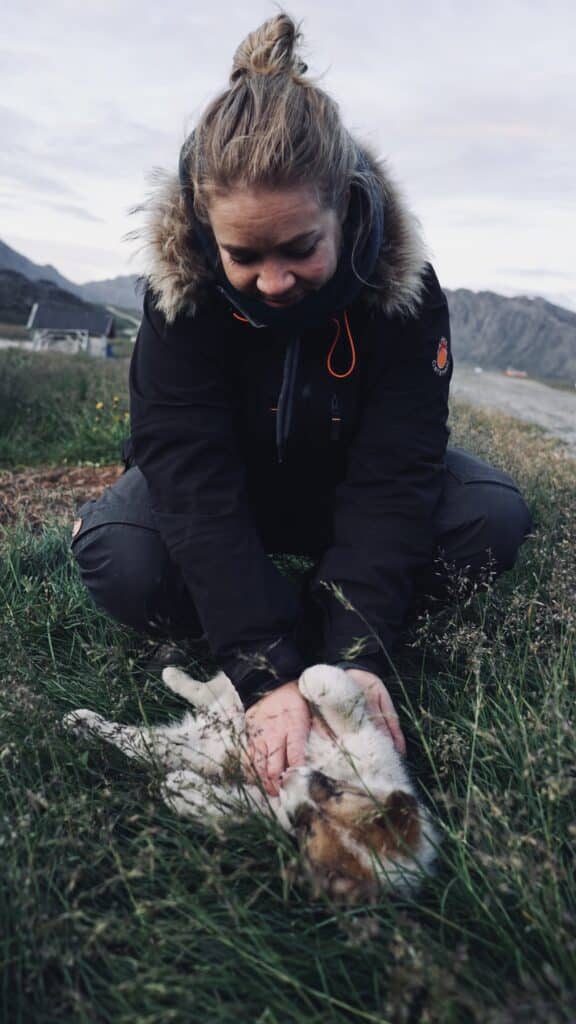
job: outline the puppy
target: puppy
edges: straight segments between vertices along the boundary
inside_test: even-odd
[[[269,797],[261,787],[247,782],[242,776],[241,761],[246,745],[245,713],[240,697],[228,677],[221,672],[207,682],[198,682],[176,667],[164,669],[162,676],[167,686],[194,706],[197,714],[188,713],[174,725],[143,728],[112,723],[84,708],[70,713],[64,718],[65,727],[101,736],[131,757],[158,763],[167,772],[161,788],[164,801],[177,813],[205,822],[218,823],[257,812],[276,818],[285,830],[296,836],[313,890],[345,903],[373,902],[382,887],[404,894],[415,891],[434,860],[437,837],[426,809],[420,801],[390,735],[375,726],[369,717],[363,692],[344,670],[321,664],[305,669],[299,680],[299,690],[327,728],[311,731],[307,743],[305,765],[285,772],[278,797]]]

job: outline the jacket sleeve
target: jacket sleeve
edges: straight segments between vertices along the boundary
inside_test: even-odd
[[[349,447],[346,476],[335,492],[332,546],[326,551],[311,584],[311,596],[322,609],[324,656],[327,662],[365,668],[380,675],[389,669],[388,655],[403,622],[412,593],[414,574],[434,557],[433,516],[442,491],[447,438],[448,393],[451,368],[449,316],[447,302],[431,266],[425,270],[425,291],[418,317],[397,321],[375,341],[358,429]],[[341,599],[331,590],[334,584],[340,589]],[[446,363],[443,341],[448,343]]]
[[[279,573],[265,552],[249,511],[243,462],[236,442],[234,404],[229,377],[216,356],[215,325],[208,322],[200,330],[194,318],[182,316],[169,326],[147,292],[142,322],[130,366],[131,428],[135,460],[148,484],[159,531],[172,559],[179,567],[203,625],[215,662],[231,678],[244,699],[298,677],[305,665],[291,635],[300,610],[295,588]]]

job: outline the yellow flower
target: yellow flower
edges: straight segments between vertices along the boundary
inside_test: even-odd
[[[104,403],[101,401],[100,401],[96,403],[95,408],[98,410],[100,410],[104,408]]]

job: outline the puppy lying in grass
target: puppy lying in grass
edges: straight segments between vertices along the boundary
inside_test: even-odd
[[[222,823],[225,819],[244,817],[256,811],[277,819],[283,828],[297,837],[306,871],[316,895],[323,891],[342,903],[374,902],[381,886],[400,893],[414,892],[433,861],[437,839],[428,812],[420,802],[390,735],[376,727],[368,716],[364,693],[341,668],[319,664],[304,670],[298,688],[326,728],[310,731],[304,766],[287,770],[277,797],[271,797],[242,776],[241,760],[246,746],[245,713],[240,697],[224,672],[207,682],[198,682],[176,667],[165,668],[161,676],[168,687],[195,706],[196,714],[188,713],[174,725],[142,728],[116,724],[85,708],[67,714],[64,719],[65,727],[103,737],[130,757],[158,763],[168,772],[162,785],[162,798],[177,813],[203,822]]]

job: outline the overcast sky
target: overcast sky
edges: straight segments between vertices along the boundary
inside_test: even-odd
[[[408,0],[390,5],[380,0],[316,0],[309,5],[297,0],[286,8],[302,21],[309,68],[339,101],[347,126],[384,156],[421,223],[439,278],[446,287],[488,288],[506,294],[540,294],[576,309],[576,172],[576,6],[572,0],[483,0]],[[53,263],[64,275],[79,283],[139,271],[141,266],[122,236],[135,225],[127,210],[145,196],[147,174],[155,165],[176,169],[179,146],[209,99],[225,85],[235,47],[246,33],[277,11],[273,2],[244,1],[152,0],[19,0],[3,10],[0,53],[0,238],[37,263]]]

